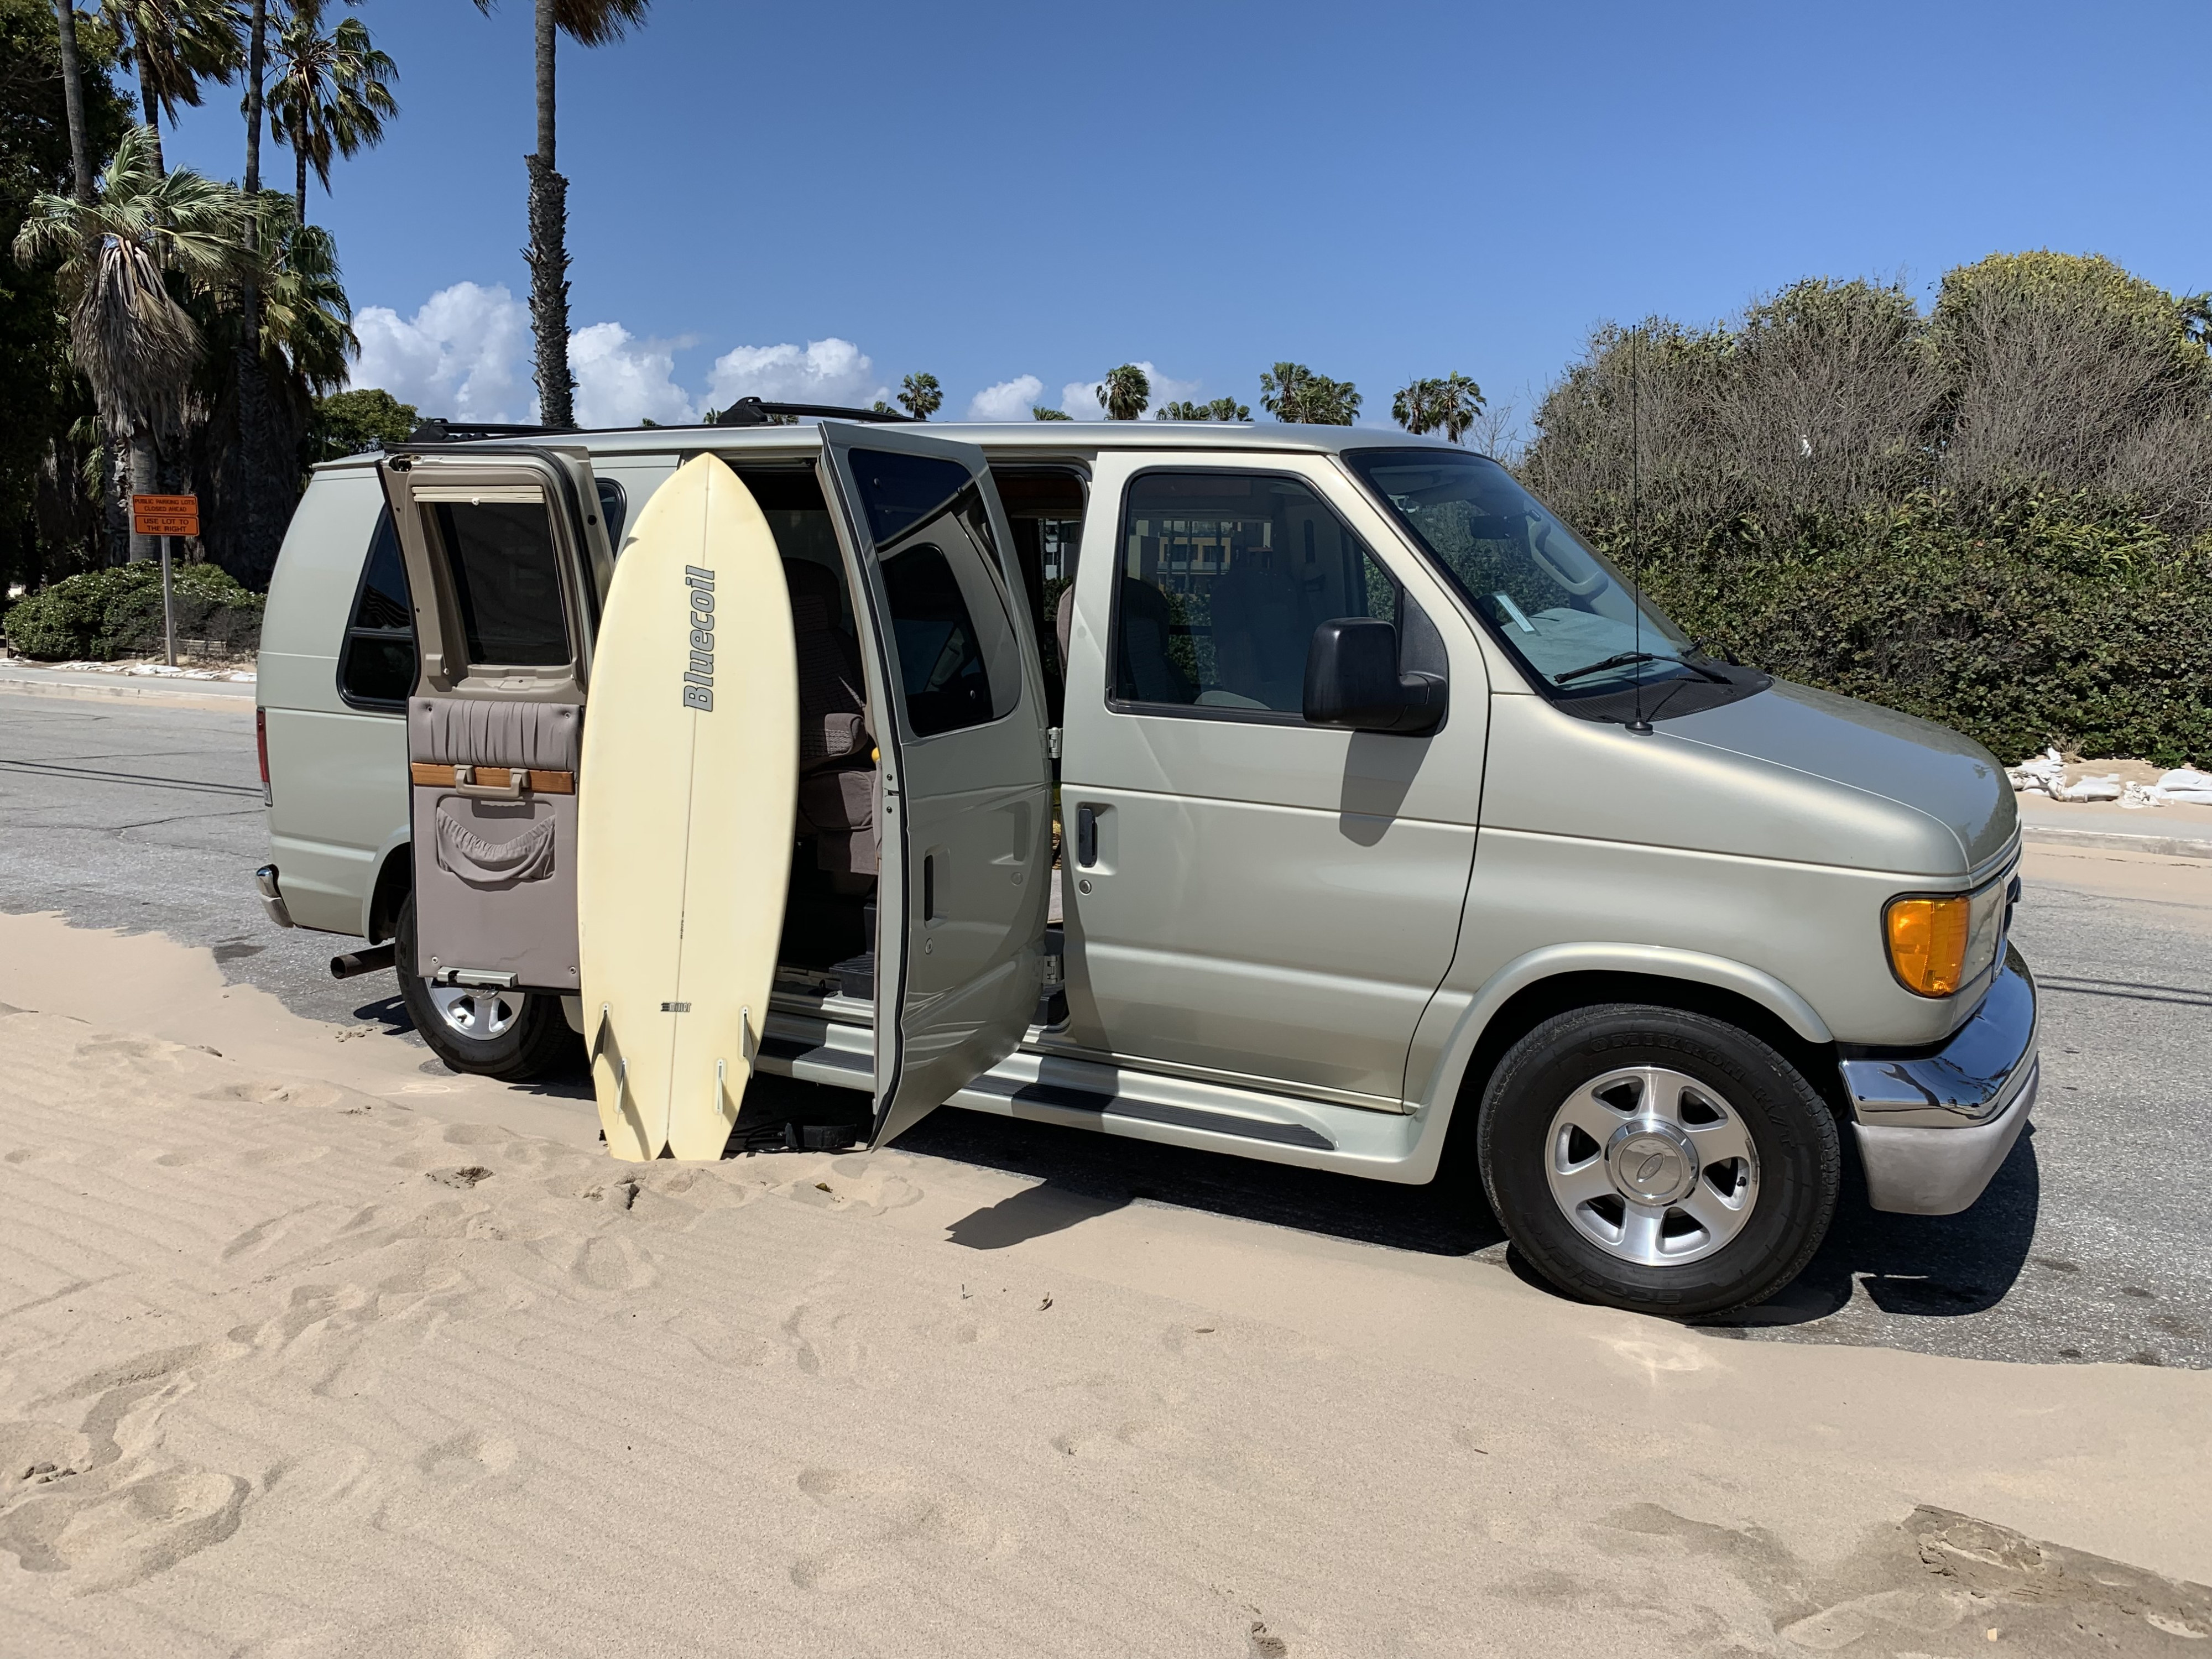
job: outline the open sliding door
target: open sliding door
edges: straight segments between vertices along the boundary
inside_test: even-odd
[[[1018,1048],[1037,1006],[1048,896],[1052,832],[1047,709],[1039,656],[1020,595],[1005,517],[980,449],[899,429],[824,423],[825,491],[842,508],[880,752],[882,805],[875,1001],[875,1146],[889,1140]]]
[[[594,633],[613,562],[589,465],[579,456],[536,450],[394,453],[380,468],[414,600],[418,671],[407,712],[418,971],[438,985],[501,993],[575,994],[579,987],[575,897],[576,773]]]

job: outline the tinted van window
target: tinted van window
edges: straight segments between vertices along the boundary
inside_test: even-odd
[[[890,615],[909,726],[917,736],[926,737],[986,723],[994,717],[992,690],[981,639],[945,551],[933,543],[910,544],[882,562],[883,583]]]
[[[1121,564],[1115,601],[1112,697],[1115,702],[1302,717],[1304,668],[1314,630],[1324,621],[1347,617],[1376,617],[1399,623],[1402,603],[1397,586],[1310,486],[1293,476],[1226,471],[1143,473],[1129,487],[1122,526]]]
[[[879,547],[931,517],[971,482],[967,468],[950,459],[891,451],[854,449],[848,457],[872,538]]]
[[[348,702],[365,706],[399,708],[413,690],[416,658],[411,601],[393,520],[386,509],[380,516],[340,654],[339,690]]]
[[[479,500],[430,504],[455,583],[470,664],[532,666],[562,665],[571,658],[548,510],[544,501]]]

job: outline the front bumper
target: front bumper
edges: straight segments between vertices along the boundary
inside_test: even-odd
[[[1850,1100],[1870,1203],[1878,1211],[1930,1215],[1956,1214],[1977,1201],[2027,1124],[2039,1081],[2038,998],[2033,980],[2018,952],[2008,944],[2000,969],[1976,1012],[1943,1046],[1933,1051],[1847,1051],[1838,1064]]]

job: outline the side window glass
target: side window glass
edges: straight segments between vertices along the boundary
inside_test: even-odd
[[[1312,635],[1320,623],[1346,617],[1376,617],[1403,627],[1403,592],[1358,539],[1304,480],[1276,473],[1194,472],[1143,473],[1129,487],[1124,515],[1115,608],[1111,698],[1118,703],[1303,715],[1304,667]]]
[[[416,673],[416,645],[410,597],[393,521],[388,509],[380,513],[340,654],[339,690],[348,702],[398,708],[413,690]]]
[[[963,465],[947,459],[855,448],[848,459],[880,569],[908,723],[917,737],[928,737],[985,724],[1009,713],[1019,699],[1022,670],[1006,574],[979,485]]]
[[[968,469],[953,460],[901,452],[855,449],[848,456],[872,539],[879,549],[934,514],[971,483]]]
[[[596,478],[595,486],[610,550],[618,558],[623,544],[623,533],[625,526],[627,508],[626,493],[620,483],[609,478]]]
[[[982,642],[946,552],[933,543],[916,542],[883,559],[881,568],[909,724],[917,736],[925,737],[987,723],[994,718],[992,691]]]
[[[461,616],[467,658],[471,665],[553,666],[568,663],[571,655],[548,508],[534,491],[528,499],[495,499],[489,495],[428,503],[452,574]]]

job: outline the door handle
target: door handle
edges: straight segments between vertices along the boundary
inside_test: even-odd
[[[935,874],[934,854],[925,856],[922,872],[922,918],[925,923],[933,922],[936,917],[935,896]]]
[[[1096,811],[1091,805],[1079,805],[1077,819],[1077,860],[1079,866],[1088,867],[1095,865],[1097,859],[1097,829]]]
[[[508,782],[502,786],[482,784],[475,781],[475,767],[457,764],[454,768],[454,792],[466,798],[505,800],[520,800],[529,790],[529,770],[520,767],[508,768]]]

